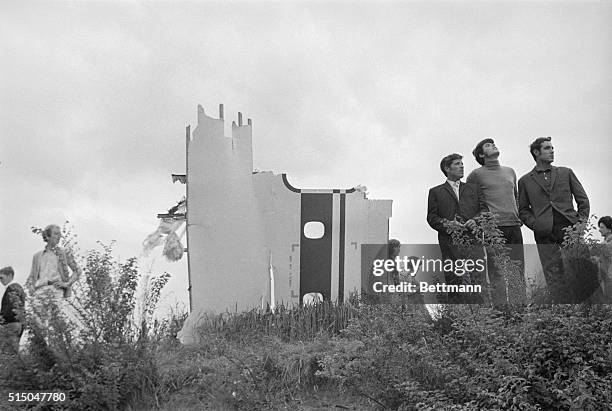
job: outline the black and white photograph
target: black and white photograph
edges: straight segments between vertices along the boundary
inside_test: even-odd
[[[612,152],[612,2],[589,0],[539,1],[279,1],[11,0],[0,3],[0,233],[0,409],[77,410],[612,410],[612,216],[609,164]]]

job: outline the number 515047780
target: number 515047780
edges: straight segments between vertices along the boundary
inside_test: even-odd
[[[62,402],[66,400],[66,394],[62,392],[55,392],[33,391],[22,391],[18,392],[8,392],[8,402]]]

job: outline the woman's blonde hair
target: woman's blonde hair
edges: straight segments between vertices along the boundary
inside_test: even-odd
[[[56,228],[60,230],[62,229],[57,225],[53,224],[49,224],[43,231],[42,229],[42,237],[44,242],[48,242],[48,240],[51,235],[53,229]]]

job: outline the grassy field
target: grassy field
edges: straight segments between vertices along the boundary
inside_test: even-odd
[[[446,305],[433,318],[423,305],[381,303],[353,298],[345,304],[326,302],[311,306],[282,307],[206,317],[198,330],[199,343],[182,347],[176,337],[187,316],[179,310],[160,320],[152,316],[169,275],[142,274],[135,257],[119,263],[112,255],[112,246],[103,246],[82,257],[83,277],[75,291],[71,316],[51,305],[40,313],[30,305],[25,319],[29,336],[27,346],[17,354],[0,345],[0,409],[15,409],[15,403],[8,403],[8,393],[28,390],[65,392],[65,402],[47,403],[34,402],[18,404],[21,409],[199,410],[334,409],[380,410],[612,410],[612,305],[598,305],[515,304],[496,309],[483,305]],[[145,287],[139,298],[139,284]],[[45,326],[35,318],[45,318]]]
[[[12,390],[53,389],[67,392],[71,400],[49,409],[155,409],[170,410],[193,409],[282,409],[305,410],[325,409],[472,410],[484,409],[517,410],[559,409],[604,410],[612,408],[612,309],[608,306],[515,306],[499,311],[481,306],[447,306],[434,321],[421,306],[399,305],[374,305],[354,302],[342,305],[327,303],[309,307],[281,308],[274,313],[262,311],[212,317],[200,328],[201,341],[194,346],[182,346],[175,337],[185,314],[168,319],[150,332],[131,339],[73,343],[72,352],[61,351],[61,340],[32,341],[29,350],[18,357],[4,357],[2,364],[2,385]]]

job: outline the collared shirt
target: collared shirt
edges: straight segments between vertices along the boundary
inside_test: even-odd
[[[551,175],[551,166],[549,165],[544,167],[540,167],[539,165],[535,167],[535,169],[537,177],[544,186],[550,189]]]
[[[67,282],[71,284],[78,280],[82,272],[70,250],[65,250],[57,246],[50,249],[47,248],[34,254],[30,274],[26,283],[26,287],[33,293],[45,287],[65,292],[65,297],[68,297],[70,290],[63,290],[54,285],[49,285],[49,282],[58,280],[63,282]],[[71,276],[69,270],[73,270]]]
[[[448,180],[447,178],[447,182],[451,187],[455,193],[456,196],[459,201],[459,192],[460,180],[454,181]]]
[[[59,259],[57,255],[53,250],[45,249],[42,254],[40,258],[40,274],[33,288],[37,288],[49,285],[49,282],[58,280],[62,282],[59,265]]]

